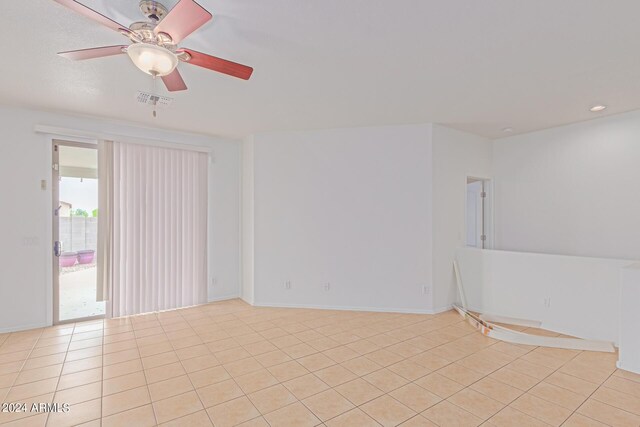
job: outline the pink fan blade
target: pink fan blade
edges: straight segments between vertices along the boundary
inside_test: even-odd
[[[188,89],[177,68],[173,72],[168,75],[161,77],[169,92],[185,90]]]
[[[212,15],[205,9],[193,0],[180,0],[176,6],[161,20],[154,30],[156,34],[163,33],[169,34],[176,45],[193,32],[212,19]]]
[[[232,76],[242,79],[247,80],[251,77],[253,71],[252,67],[247,66],[212,56],[188,49],[180,49],[178,52],[182,51],[188,53],[191,58],[185,62],[195,65]]]
[[[93,48],[63,52],[57,54],[68,59],[75,60],[85,60],[116,55],[124,53],[123,50],[126,46],[122,45],[112,46]]]
[[[127,27],[120,24],[116,22],[96,11],[82,4],[75,0],[53,0],[58,3],[65,6],[74,11],[103,25],[116,31],[120,32],[124,31],[127,32],[131,31]]]

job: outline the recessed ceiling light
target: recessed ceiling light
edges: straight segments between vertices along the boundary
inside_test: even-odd
[[[513,132],[513,128],[509,127],[506,127],[501,130],[506,133],[510,133]]]
[[[588,109],[592,112],[600,112],[606,109],[608,107],[604,105],[595,105]]]

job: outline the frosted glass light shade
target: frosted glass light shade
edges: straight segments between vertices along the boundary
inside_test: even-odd
[[[148,74],[158,76],[165,76],[171,73],[176,67],[178,63],[178,58],[174,53],[163,47],[151,44],[141,43],[134,43],[127,48],[127,53],[134,64],[142,71]]]

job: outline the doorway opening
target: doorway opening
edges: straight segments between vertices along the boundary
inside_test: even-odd
[[[465,220],[466,224],[465,245],[468,247],[474,247],[483,249],[493,247],[492,228],[491,182],[489,179],[473,177],[467,177],[466,186],[466,215]]]
[[[54,301],[54,322],[59,323],[105,317],[105,302],[96,300],[97,276],[96,259],[98,228],[98,157],[97,146],[93,144],[53,140],[53,177],[52,181],[53,199],[53,230],[54,260],[53,265]]]

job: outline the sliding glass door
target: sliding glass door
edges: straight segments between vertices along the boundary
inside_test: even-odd
[[[54,257],[53,261],[54,305],[54,322],[59,323],[103,317],[105,313],[105,303],[96,301],[97,274],[96,261],[98,222],[98,157],[96,145],[82,143],[53,140],[53,237]]]

